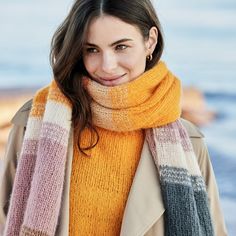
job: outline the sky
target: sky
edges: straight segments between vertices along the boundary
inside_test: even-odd
[[[202,89],[216,91],[220,88],[228,92],[234,92],[236,85],[235,81],[236,73],[234,68],[236,61],[236,0],[183,0],[179,1],[173,0],[153,0],[154,4],[163,27],[165,42],[165,47],[163,58],[167,63],[170,69],[182,80],[184,84],[197,86]],[[40,86],[48,83],[51,79],[51,71],[48,57],[51,38],[58,25],[60,24],[68,12],[73,1],[68,0],[43,0],[39,1],[27,0],[0,0],[0,28],[1,32],[0,43],[0,88],[19,86]]]

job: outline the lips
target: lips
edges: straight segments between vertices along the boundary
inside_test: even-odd
[[[122,74],[124,75],[113,75],[108,77],[108,76],[106,77],[98,76],[95,78],[93,79],[95,80],[99,83],[105,86],[116,86],[121,84],[125,82],[126,78],[124,77],[128,74],[126,73]]]
[[[113,81],[119,79],[125,75],[124,73],[123,75],[119,75],[108,77],[100,77],[100,80],[109,81]]]

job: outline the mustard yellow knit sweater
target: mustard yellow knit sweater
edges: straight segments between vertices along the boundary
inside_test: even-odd
[[[77,147],[74,148],[74,156],[72,168],[70,195],[70,215],[69,236],[82,236],[99,235],[114,236],[119,235],[125,206],[132,182],[140,157],[144,139],[144,135],[142,130],[126,132],[116,132],[96,127],[99,134],[99,142],[91,151],[91,157],[86,157],[80,153]],[[89,131],[84,131],[82,140],[84,145],[88,145],[89,135]]]
[[[90,158],[81,155],[75,147],[71,180],[70,203],[70,236],[82,236],[99,235],[114,236],[119,235],[125,206],[136,169],[139,161],[144,140],[143,129],[162,126],[176,120],[180,114],[180,107],[179,103],[180,93],[180,83],[168,69],[163,62],[159,62],[156,66],[147,71],[131,82],[112,87],[104,86],[89,78],[83,78],[84,86],[88,93],[92,98],[91,106],[93,123],[97,128],[100,138],[98,143],[91,151]],[[86,147],[90,145],[90,134],[86,130],[84,134],[82,146]]]

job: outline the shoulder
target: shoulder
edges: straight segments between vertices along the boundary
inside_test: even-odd
[[[182,118],[181,117],[181,122],[187,131],[190,138],[203,138],[204,136],[203,134],[198,127],[191,122]]]
[[[204,136],[197,126],[192,123],[191,122],[181,118],[181,121],[186,130],[187,131],[192,144],[193,149],[198,161],[200,168],[202,165],[202,163],[209,159],[209,155],[208,151],[204,138]]]
[[[206,174],[207,174],[207,166],[209,165],[210,159],[207,146],[204,139],[204,136],[197,126],[196,126],[192,123],[191,122],[184,119],[181,119],[181,121],[183,125],[187,131],[192,144],[193,150],[195,154],[197,160],[201,171],[203,175]]]
[[[32,105],[32,103],[33,99],[31,99],[25,103],[16,113],[12,119],[11,122],[12,124],[17,125],[23,126],[25,127],[27,123],[28,118]]]

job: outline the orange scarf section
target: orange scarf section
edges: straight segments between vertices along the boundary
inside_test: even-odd
[[[181,90],[180,81],[169,71],[164,62],[159,62],[156,66],[149,70],[133,81],[120,85],[112,87],[104,86],[88,78],[85,78],[85,85],[88,92],[93,99],[92,105],[93,121],[96,126],[115,131],[130,131],[140,129],[144,129],[163,126],[176,120],[180,117],[181,110],[180,105],[180,100]]]

